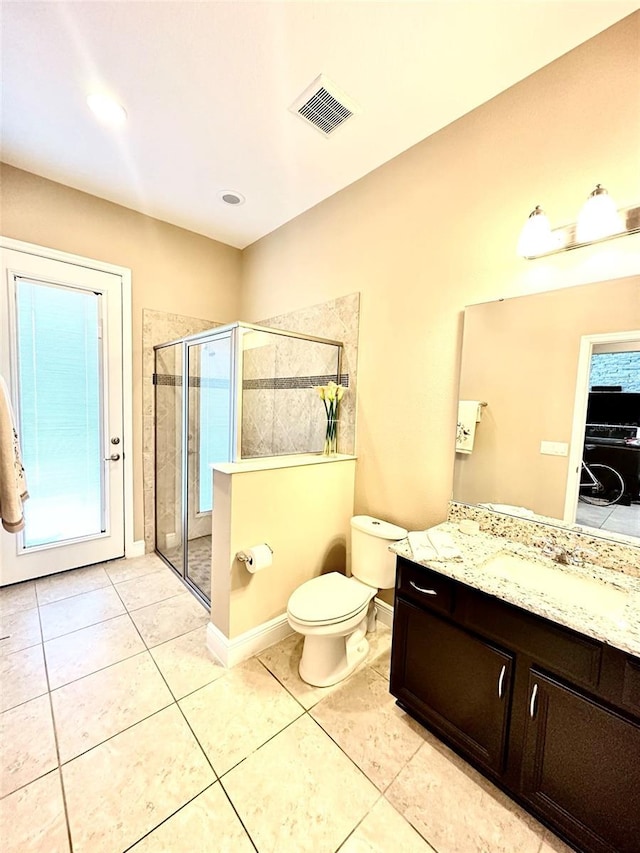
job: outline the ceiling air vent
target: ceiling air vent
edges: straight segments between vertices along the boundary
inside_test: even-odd
[[[326,76],[321,74],[313,82],[296,100],[289,109],[314,126],[324,135],[328,136],[348,119],[360,112],[356,105],[334,84]]]

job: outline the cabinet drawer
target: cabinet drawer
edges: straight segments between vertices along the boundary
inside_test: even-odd
[[[480,593],[472,593],[467,596],[464,611],[464,624],[485,635],[529,656],[542,665],[557,673],[586,686],[596,687],[599,679],[602,651],[601,643],[533,615],[514,606]]]
[[[403,596],[421,605],[446,614],[451,613],[453,606],[453,599],[454,581],[438,573],[406,560],[399,558],[397,566],[398,570],[397,579],[397,592]]]

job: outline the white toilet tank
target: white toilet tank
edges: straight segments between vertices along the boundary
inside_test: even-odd
[[[385,521],[362,515],[351,518],[351,571],[353,576],[369,586],[379,589],[387,589],[393,587],[395,582],[395,568],[396,556],[387,549],[390,544],[407,536],[407,530]]]

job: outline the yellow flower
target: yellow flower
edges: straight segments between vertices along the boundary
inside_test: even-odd
[[[324,405],[327,418],[327,425],[324,448],[324,453],[330,455],[336,452],[338,416],[338,410],[339,404],[346,390],[344,386],[336,384],[334,381],[330,381],[326,386],[316,386],[316,389]]]
[[[335,400],[338,388],[335,382],[331,381],[325,387],[325,398],[331,402]]]

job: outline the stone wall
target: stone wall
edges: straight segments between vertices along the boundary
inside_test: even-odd
[[[623,392],[640,392],[640,351],[597,353],[592,356],[590,379],[590,387],[597,386],[621,386]]]

